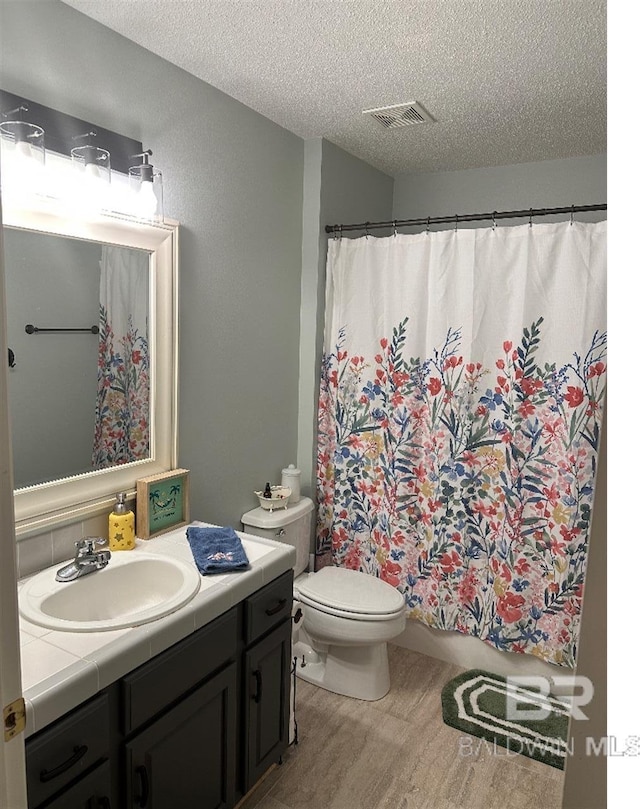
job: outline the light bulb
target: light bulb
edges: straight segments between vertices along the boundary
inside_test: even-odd
[[[20,140],[16,142],[14,147],[14,151],[16,159],[23,160],[25,159],[30,160],[32,159],[32,151],[31,146],[28,142]]]
[[[17,140],[12,143],[3,138],[2,145],[2,182],[3,192],[17,204],[26,204],[32,195],[43,191],[43,170],[42,155],[25,140]]]
[[[93,178],[100,180],[102,179],[101,171],[98,165],[94,163],[89,163],[85,165],[84,172],[85,176]]]
[[[109,190],[109,185],[99,176],[101,175],[90,172],[83,178],[82,189],[82,197],[85,205],[93,212],[97,212],[106,207],[107,207],[107,197]]]
[[[27,205],[32,195],[43,193],[44,145],[44,129],[34,124],[20,120],[2,120],[0,124],[0,137],[2,157],[2,193],[20,206]],[[28,108],[24,105],[11,112],[26,112]]]
[[[110,184],[104,177],[99,166],[93,163],[88,163],[84,168],[82,174],[81,189],[79,189],[84,203],[92,213],[97,212],[109,206],[109,200]]]
[[[137,207],[140,216],[146,218],[152,218],[157,210],[158,202],[154,192],[153,182],[147,181],[141,181],[137,197]]]

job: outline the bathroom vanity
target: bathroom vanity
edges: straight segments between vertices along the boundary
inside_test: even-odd
[[[76,664],[25,689],[28,719],[26,756],[29,809],[110,809],[198,807],[231,809],[273,763],[278,762],[288,743],[291,652],[291,617],[294,550],[279,543],[239,533],[251,563],[249,570],[202,578],[201,590],[188,604],[165,618],[120,632],[63,633],[51,632],[29,639],[39,629],[23,621],[24,653],[34,642],[64,644],[63,635],[71,636],[66,647],[83,653]],[[169,553],[186,560],[189,552],[183,529],[139,545],[133,553]],[[23,668],[30,664],[26,653]]]

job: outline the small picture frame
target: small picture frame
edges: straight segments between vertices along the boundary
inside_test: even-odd
[[[170,471],[139,479],[137,483],[136,534],[139,539],[149,539],[190,523],[189,470],[183,469],[175,469]]]

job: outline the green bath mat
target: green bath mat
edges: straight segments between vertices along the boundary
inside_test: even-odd
[[[447,683],[442,691],[442,709],[444,722],[450,726],[487,741],[486,747],[492,748],[496,745],[506,749],[505,755],[519,753],[563,770],[566,757],[569,708],[567,704],[551,696],[547,697],[533,689],[528,689],[511,682],[507,682],[506,678],[475,668],[457,676]],[[514,709],[520,714],[526,711],[538,714],[540,718],[530,719],[519,716],[507,718],[508,705],[510,717],[514,716]]]

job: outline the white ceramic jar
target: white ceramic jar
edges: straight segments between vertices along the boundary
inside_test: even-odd
[[[287,487],[291,489],[291,495],[289,499],[289,503],[292,504],[299,502],[300,498],[300,484],[301,470],[296,468],[293,463],[288,466],[288,467],[282,470],[282,486]]]

